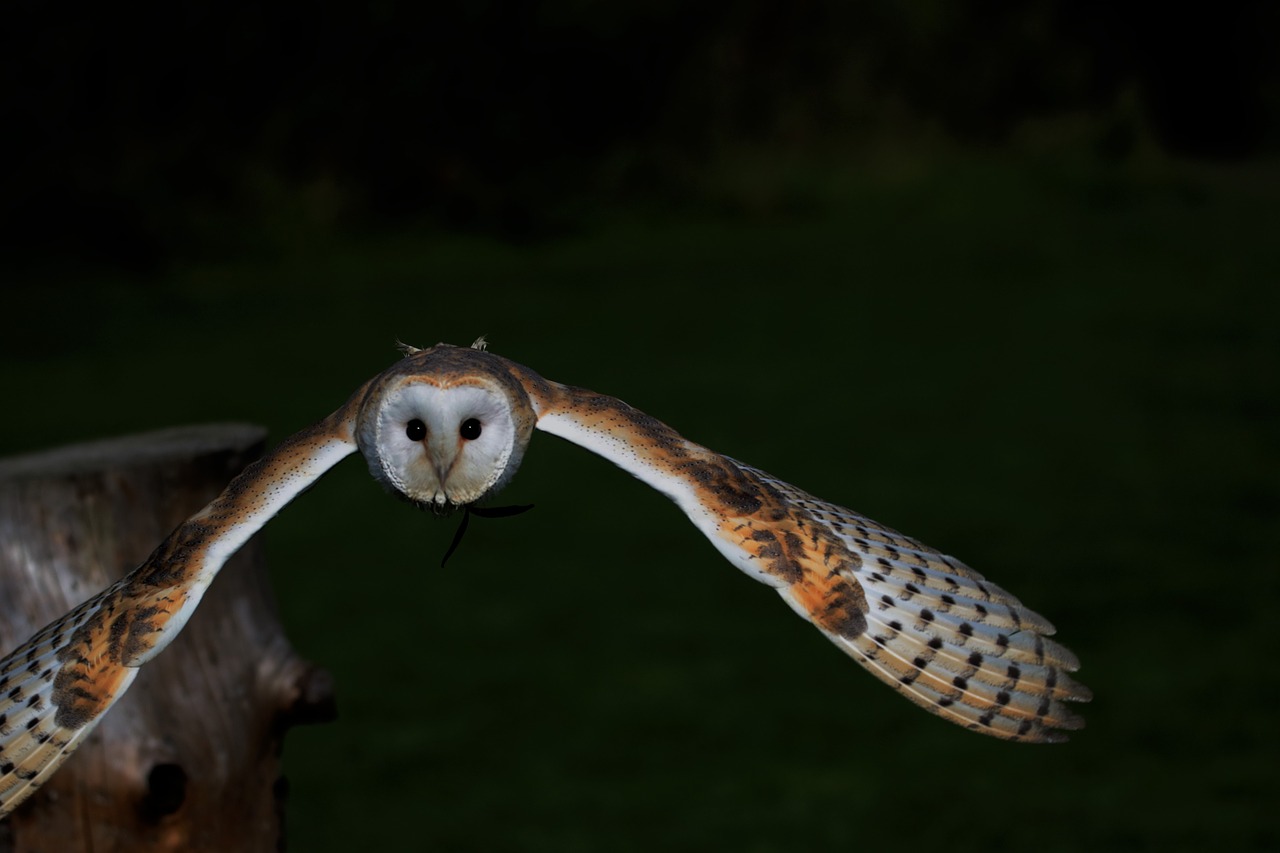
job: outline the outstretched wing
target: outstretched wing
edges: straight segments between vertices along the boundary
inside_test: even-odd
[[[847,509],[820,500],[762,472],[686,440],[668,426],[614,398],[541,380],[524,380],[538,415],[537,427],[600,454],[673,499],[730,562],[772,587],[799,613],[877,677],[929,711],[971,729],[1011,740],[1050,741],[1066,739],[1060,730],[1079,729],[1084,724],[1063,703],[1091,699],[1089,691],[1066,675],[1079,666],[1071,652],[1049,638],[1054,626],[963,563]]]
[[[165,648],[183,627],[222,565],[270,518],[341,459],[356,450],[352,426],[358,394],[344,408],[312,428],[292,436],[237,476],[216,499],[174,531],[138,569],[41,631],[0,662],[0,818],[9,813],[40,786],[77,747],[132,683],[139,667]]]
[[[1084,722],[1062,703],[1089,700],[1092,693],[1067,675],[1080,667],[1074,654],[1050,638],[1056,630],[1048,620],[1023,605],[1018,599],[956,559],[845,508],[819,500],[764,473],[744,466],[744,471],[811,520],[814,543],[837,539],[857,560],[841,569],[841,578],[857,583],[865,602],[863,630],[855,636],[824,630],[828,637],[883,681],[926,709],[966,727],[1009,739],[1056,741],[1066,739],[1058,730],[1080,729]],[[793,589],[779,589],[784,598],[795,598]]]

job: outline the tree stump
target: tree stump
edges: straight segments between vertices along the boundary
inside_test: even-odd
[[[295,724],[330,720],[335,714],[330,677],[294,653],[278,621],[260,547],[255,537],[227,563],[180,636],[142,670],[133,685],[81,747],[38,793],[0,824],[0,853],[43,851],[269,851],[283,849],[283,782],[279,762],[285,730]],[[0,654],[17,647],[36,631],[139,565],[178,524],[205,505],[249,462],[262,453],[265,430],[251,425],[228,424],[179,428],[80,445],[0,461]]]

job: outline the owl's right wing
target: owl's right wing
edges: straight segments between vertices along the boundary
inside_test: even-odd
[[[671,498],[732,564],[775,589],[793,609],[870,672],[928,711],[973,730],[1010,740],[1051,741],[1066,739],[1060,732],[1084,725],[1063,703],[1090,699],[1089,691],[1066,674],[1079,666],[1069,650],[1049,639],[1053,625],[963,563],[844,508],[822,501],[762,472],[689,441],[658,420],[614,398],[532,377],[524,383],[538,413],[537,428],[594,451]]]
[[[220,568],[259,528],[336,463],[357,449],[352,429],[359,392],[346,406],[320,423],[289,438],[240,473],[216,499],[174,531],[138,569],[45,628],[0,662],[0,819],[31,795],[69,756],[131,685],[140,667],[167,646],[182,629]]]

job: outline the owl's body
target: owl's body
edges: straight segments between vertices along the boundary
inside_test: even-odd
[[[562,437],[604,456],[672,499],[725,557],[750,576],[776,589],[786,602],[868,670],[924,708],[971,729],[1013,740],[1048,741],[1083,724],[1062,703],[1088,700],[1089,692],[1066,675],[1079,665],[1069,651],[1048,638],[1053,626],[968,567],[908,537],[685,439],[668,426],[614,398],[545,380],[529,369],[482,350],[442,345],[410,354],[359,389],[338,412],[288,439],[237,477],[217,499],[181,526],[134,572],[43,631],[0,663],[0,817],[15,808],[69,755],[128,686],[142,665],[174,639],[225,560],[280,509],[342,458],[360,449],[376,479],[405,500],[437,509],[464,507],[491,495],[512,478],[535,428]]]

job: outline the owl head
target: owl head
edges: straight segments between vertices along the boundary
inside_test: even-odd
[[[355,437],[372,475],[388,489],[410,501],[442,511],[473,503],[499,491],[517,471],[537,419],[525,390],[508,372],[505,360],[481,350],[441,344],[427,350],[417,350],[372,382],[361,405]]]

